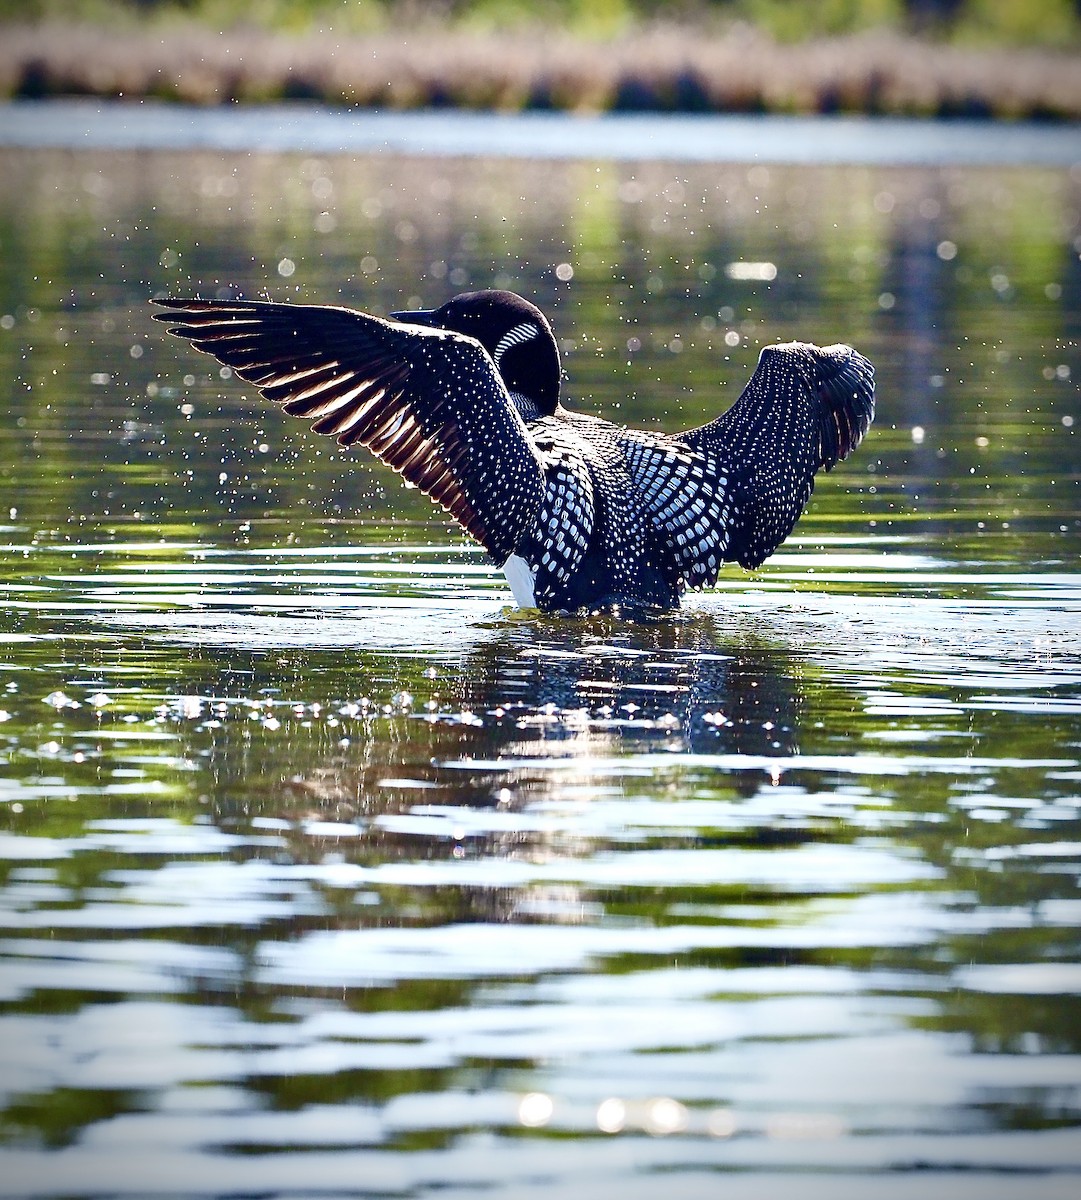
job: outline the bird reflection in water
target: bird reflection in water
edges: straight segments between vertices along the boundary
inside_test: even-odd
[[[598,839],[581,833],[581,821],[559,821],[560,808],[632,796],[645,775],[649,793],[677,803],[707,785],[737,803],[762,788],[763,770],[731,768],[730,758],[782,760],[798,750],[800,697],[797,673],[781,640],[761,631],[751,638],[726,615],[690,614],[649,624],[609,619],[510,621],[479,629],[454,670],[443,668],[428,700],[421,690],[397,704],[340,705],[353,716],[340,716],[333,732],[322,722],[283,721],[258,756],[221,727],[214,752],[221,795],[229,795],[232,811],[283,821],[289,857],[298,862],[393,863],[487,857],[535,862],[560,857],[583,858],[598,852]],[[521,912],[521,898],[511,889],[463,889],[455,902],[460,919],[505,919]],[[570,913],[576,905],[562,886],[555,908]],[[536,885],[529,888],[531,906],[540,903]]]

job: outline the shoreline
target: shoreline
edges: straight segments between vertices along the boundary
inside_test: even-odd
[[[1081,169],[1081,130],[1074,125],[957,120],[932,122],[896,117],[648,114],[485,113],[441,109],[413,112],[336,108],[307,103],[209,107],[150,101],[103,101],[85,99],[0,102],[0,150],[170,151],[376,153],[433,156],[634,161],[745,162],[803,165],[959,166],[1021,165]]]
[[[338,35],[315,33],[293,36],[254,29],[221,31],[188,23],[163,29],[104,29],[90,25],[0,24],[0,100],[70,97],[144,99],[215,107],[305,100],[333,106],[411,111],[430,108],[495,112],[720,113],[810,115],[856,114],[925,118],[968,118],[1062,122],[1081,121],[1081,55],[1075,50],[965,48],[883,30],[782,45],[750,27],[719,34],[671,24],[642,29],[604,42],[588,42],[555,29],[536,34],[421,29],[411,34]]]

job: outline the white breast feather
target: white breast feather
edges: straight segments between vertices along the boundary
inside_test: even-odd
[[[525,559],[517,555],[511,555],[503,565],[503,570],[512,591],[515,601],[520,608],[536,608],[535,587],[535,573],[531,571]]]

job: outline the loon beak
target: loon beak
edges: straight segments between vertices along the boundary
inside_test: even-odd
[[[435,310],[407,310],[391,312],[389,316],[394,320],[404,323],[425,326],[432,326]]]

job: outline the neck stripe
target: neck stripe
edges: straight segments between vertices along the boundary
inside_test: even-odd
[[[537,336],[539,330],[534,322],[524,322],[514,327],[504,334],[495,347],[492,357],[498,368],[502,357],[508,350]]]

